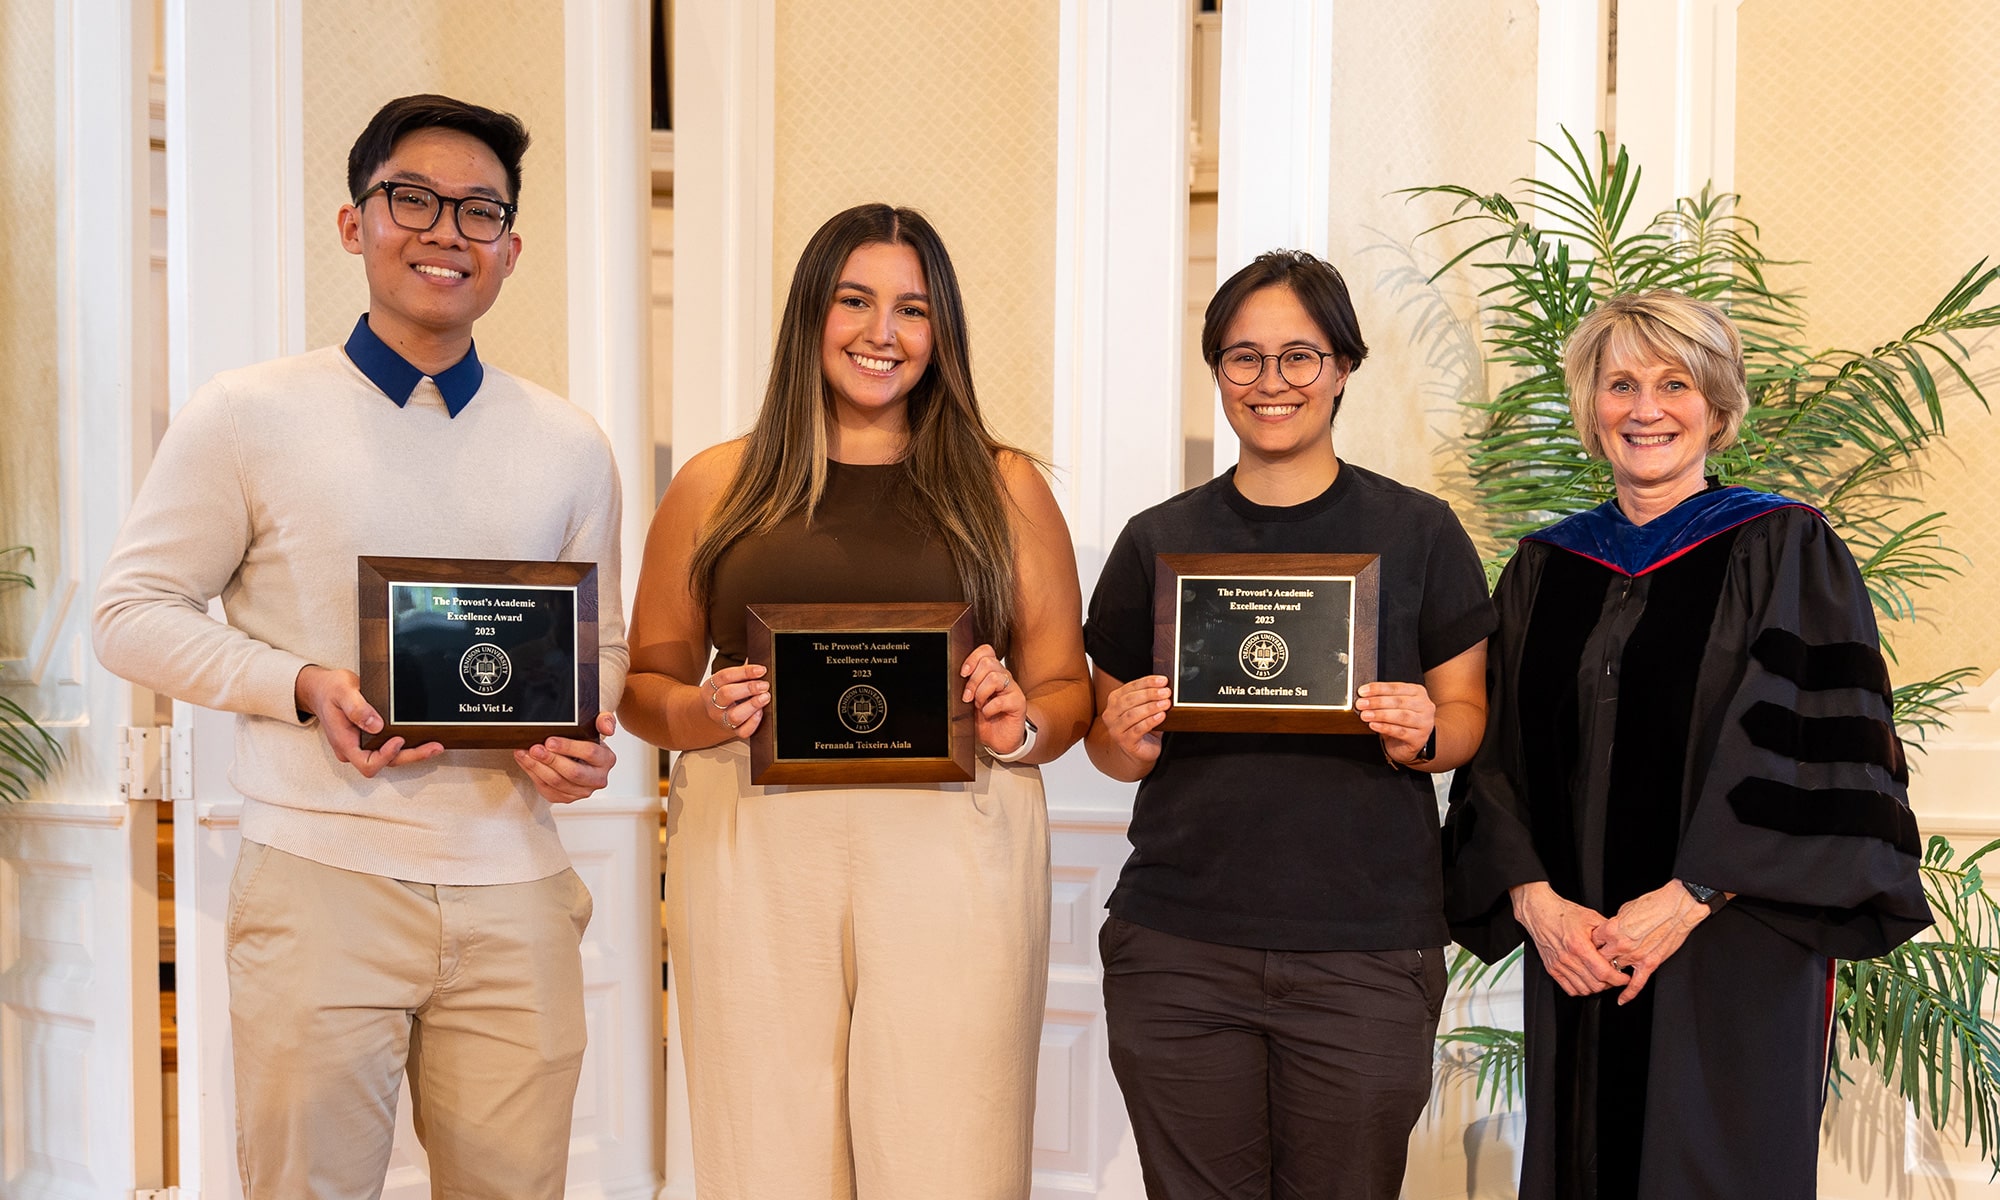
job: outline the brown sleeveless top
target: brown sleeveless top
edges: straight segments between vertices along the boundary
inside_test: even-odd
[[[864,465],[829,462],[827,486],[809,527],[802,512],[788,516],[767,534],[743,536],[718,559],[709,616],[709,637],[716,650],[711,671],[742,664],[746,648],[746,605],[766,603],[958,601],[965,599],[952,554],[943,538],[918,511],[904,464]]]

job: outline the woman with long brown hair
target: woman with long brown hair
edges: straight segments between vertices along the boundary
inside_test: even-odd
[[[1015,1198],[1027,1196],[1036,1050],[1044,1003],[1049,903],[1046,818],[1038,769],[1083,736],[1091,711],[1074,556],[1064,521],[1033,457],[1000,443],[984,425],[974,395],[962,301],[951,262],[934,228],[916,211],[869,204],[835,215],[810,239],[793,276],[763,407],[750,435],[695,455],[674,477],[649,534],[631,625],[632,668],[619,714],[636,733],[679,754],[671,779],[668,851],[668,933],[687,1054],[697,1185],[705,1200],[933,1196]],[[762,788],[751,783],[748,745],[774,696],[761,666],[746,664],[745,608],[752,603],[966,601],[984,642],[961,665],[982,752],[971,784]]]

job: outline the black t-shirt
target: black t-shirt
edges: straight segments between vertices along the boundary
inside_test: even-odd
[[[1413,949],[1449,941],[1442,905],[1437,808],[1430,775],[1390,767],[1377,736],[1174,732],[1164,734],[1161,757],[1139,787],[1129,834],[1134,848],[1107,906],[1122,919],[1167,933],[1225,944],[1294,951]],[[1456,517],[1444,501],[1343,461],[1333,484],[1321,496],[1292,507],[1253,504],[1233,487],[1234,471],[1136,515],[1113,545],[1092,598],[1084,636],[1097,668],[1124,682],[1152,673],[1154,556],[1164,552],[1371,553],[1381,555],[1377,675],[1384,681],[1412,682],[1486,638],[1497,625],[1479,559]]]

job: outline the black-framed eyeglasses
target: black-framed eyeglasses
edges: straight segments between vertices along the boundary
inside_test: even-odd
[[[364,190],[354,201],[358,207],[377,191],[384,195],[393,221],[402,228],[423,233],[434,228],[448,205],[453,210],[455,224],[460,234],[469,241],[488,243],[496,241],[507,233],[518,210],[518,205],[487,197],[447,197],[421,185],[384,181]]]
[[[1325,360],[1336,355],[1306,347],[1289,347],[1277,354],[1265,355],[1250,347],[1238,346],[1223,350],[1218,366],[1222,376],[1238,386],[1249,386],[1257,383],[1263,374],[1265,361],[1276,361],[1280,375],[1287,384],[1295,388],[1303,388],[1313,383],[1322,373]]]

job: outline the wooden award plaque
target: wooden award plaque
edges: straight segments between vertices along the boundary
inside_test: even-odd
[[[1156,563],[1154,671],[1168,679],[1173,699],[1161,729],[1230,732],[1367,734],[1371,732],[1355,710],[1356,688],[1376,679],[1380,556],[1299,554],[1161,554]]]
[[[747,662],[766,667],[772,698],[750,739],[753,784],[824,784],[970,781],[975,777],[976,730],[972,705],[962,700],[961,665],[975,647],[971,606],[954,602],[878,604],[827,603],[751,605],[747,617]]]
[[[400,735],[409,747],[437,741],[449,749],[522,749],[553,736],[596,741],[599,697],[597,564],[593,563],[363,556],[358,559],[360,676],[363,695],[382,715],[384,727],[361,742],[371,750]]]

